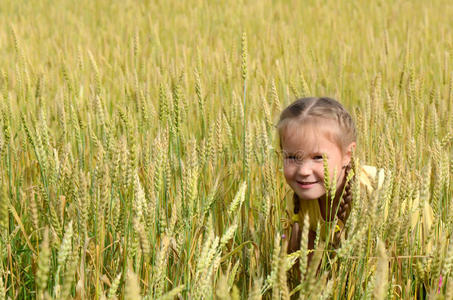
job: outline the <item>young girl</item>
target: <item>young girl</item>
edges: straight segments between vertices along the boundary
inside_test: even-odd
[[[354,165],[352,154],[356,146],[356,128],[351,116],[339,102],[333,99],[325,98],[306,98],[298,99],[283,110],[277,125],[284,162],[284,175],[287,182],[294,191],[293,200],[287,203],[287,207],[291,216],[291,234],[288,251],[292,252],[298,249],[300,245],[301,226],[305,215],[309,216],[309,233],[308,248],[312,250],[318,222],[321,226],[321,239],[327,241],[327,228],[334,228],[334,235],[329,241],[337,244],[340,236],[344,231],[344,225],[351,211],[352,199],[352,186],[357,177],[361,186],[368,192],[372,192],[375,180],[378,188],[382,187],[384,180],[384,171],[373,166],[362,165],[358,167]],[[425,239],[428,234],[428,230],[433,222],[433,210],[426,200],[420,210],[412,210],[411,217],[411,229],[415,230],[416,225],[420,223],[425,225],[417,230]],[[326,194],[324,172],[323,155],[326,155],[331,188],[335,184],[335,197]],[[419,207],[419,201],[417,197],[410,207]],[[387,218],[389,208],[386,204],[384,217]],[[349,172],[353,172],[351,178],[347,181]],[[331,224],[337,215],[337,224]]]
[[[289,253],[299,249],[301,231],[304,215],[309,215],[309,231],[308,248],[313,249],[318,221],[321,226],[321,238],[327,240],[327,228],[333,228],[335,233],[332,243],[337,244],[351,209],[352,192],[351,188],[355,175],[347,182],[348,173],[355,168],[352,155],[356,145],[356,131],[354,123],[350,115],[338,101],[328,98],[303,98],[296,101],[283,110],[277,126],[284,163],[284,175],[287,182],[294,191],[293,201],[288,204],[292,222],[292,228],[288,248]],[[325,189],[324,166],[323,155],[326,155],[331,189],[336,190],[335,197],[328,196]],[[329,223],[335,220],[335,211],[338,218],[336,224]]]
[[[291,232],[288,248],[289,253],[296,251],[300,248],[302,227],[305,217],[309,216],[308,249],[313,249],[318,223],[320,224],[320,239],[337,247],[344,233],[344,226],[351,211],[353,182],[357,179],[365,193],[372,193],[374,188],[380,189],[383,185],[385,177],[391,177],[389,173],[384,174],[384,170],[371,166],[362,165],[355,166],[352,155],[356,146],[356,128],[351,116],[339,102],[330,98],[302,98],[294,102],[282,111],[277,127],[280,140],[280,148],[283,154],[285,179],[294,192],[293,198],[286,204],[291,221]],[[410,231],[427,249],[427,253],[431,252],[430,229],[433,223],[433,211],[428,201],[420,199],[417,195],[414,200],[407,199],[406,208],[410,215]],[[388,203],[384,203],[384,223],[391,213]],[[327,160],[329,180],[324,175],[324,156]],[[330,191],[335,191],[335,196],[326,194],[325,182],[330,184]],[[297,266],[295,279],[299,279],[300,275]]]

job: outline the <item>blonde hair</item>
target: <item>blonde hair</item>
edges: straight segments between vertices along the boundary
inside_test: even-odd
[[[302,98],[297,100],[292,103],[282,111],[277,127],[280,139],[280,149],[281,147],[281,139],[284,135],[284,131],[290,122],[296,122],[300,124],[306,124],[308,123],[318,125],[323,121],[328,120],[335,122],[338,126],[337,134],[334,135],[335,141],[340,148],[344,151],[347,145],[356,141],[356,130],[355,125],[351,116],[343,106],[337,101],[333,99],[325,97],[321,98]]]
[[[333,140],[339,147],[344,154],[347,146],[351,143],[356,141],[356,128],[353,119],[346,109],[337,101],[331,98],[323,97],[321,98],[311,97],[309,98],[301,98],[293,102],[281,112],[279,120],[276,127],[278,131],[280,148],[282,151],[282,140],[287,126],[293,122],[300,125],[311,124],[317,126],[325,125],[326,121],[330,121],[337,125],[333,133],[329,132],[329,138]],[[350,211],[352,200],[352,186],[355,176],[345,185],[345,192],[340,202],[338,217],[345,223]],[[353,157],[348,166],[346,166],[344,179],[346,179],[350,170],[354,170],[355,167]],[[296,194],[294,194],[294,213],[297,214],[300,208],[300,201]]]

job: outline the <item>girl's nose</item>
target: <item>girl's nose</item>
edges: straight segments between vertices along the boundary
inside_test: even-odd
[[[311,175],[313,173],[311,168],[310,163],[304,162],[300,164],[299,163],[298,173],[303,176]]]

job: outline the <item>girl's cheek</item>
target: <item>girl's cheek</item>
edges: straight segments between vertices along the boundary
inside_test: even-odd
[[[333,168],[331,175],[331,182],[337,182],[335,183],[339,184],[340,180],[341,173],[339,169],[335,168]]]
[[[289,172],[288,167],[284,167],[283,170],[283,171],[285,178],[288,178],[289,174]]]
[[[321,165],[317,168],[316,172],[320,178],[324,179],[324,172],[323,165]]]
[[[338,178],[339,174],[338,169],[334,166],[330,166],[329,169],[330,176],[333,181],[334,178]]]
[[[283,170],[284,171],[284,175],[287,180],[291,178],[293,176],[294,170],[289,166],[285,166]]]

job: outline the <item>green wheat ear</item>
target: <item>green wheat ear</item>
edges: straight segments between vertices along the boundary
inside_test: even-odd
[[[247,61],[248,59],[247,37],[247,36],[246,32],[243,32],[241,42],[241,75],[244,82],[247,79],[248,69]]]
[[[140,293],[140,286],[138,281],[139,281],[137,274],[129,267],[127,271],[126,281],[124,299],[131,300],[135,299],[139,299],[141,298]]]
[[[331,188],[330,195],[329,195],[331,199],[331,205],[333,205],[333,201],[335,197],[337,188],[336,180],[337,176],[337,171],[335,168],[334,172],[333,177],[335,181],[332,183],[331,184]]]
[[[322,155],[323,159],[324,179],[324,185],[326,192],[327,196],[330,191],[331,189],[331,184],[330,175],[328,167],[328,160],[326,154],[324,154]]]

